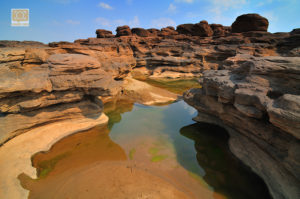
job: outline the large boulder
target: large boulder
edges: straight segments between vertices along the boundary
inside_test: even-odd
[[[175,28],[171,26],[167,26],[169,27],[162,28],[160,32],[157,34],[160,36],[165,36],[178,35],[178,33],[175,29]]]
[[[196,24],[184,24],[177,26],[177,29],[176,29],[179,34],[191,35],[194,36],[201,36],[203,37],[212,36],[214,32],[213,32],[212,28],[208,25],[208,22],[203,20],[203,21],[200,22]]]
[[[117,27],[116,32],[117,32],[116,37],[123,36],[128,36],[132,35],[132,33],[130,27],[126,25],[122,26]]]
[[[150,36],[150,32],[148,30],[141,28],[132,28],[131,30],[132,34],[134,34],[141,37],[146,37]]]
[[[103,29],[97,29],[96,32],[97,38],[110,38],[114,37],[114,34],[113,36],[112,31],[110,31]]]
[[[267,19],[257,14],[245,14],[238,17],[237,18],[231,26],[232,28],[232,32],[234,33],[238,33],[252,31],[267,31],[269,23]]]
[[[178,25],[176,29],[179,34],[192,35],[193,35],[193,30],[194,24],[180,24],[182,25]]]
[[[200,21],[200,23],[195,24],[193,28],[194,32],[194,35],[198,36],[207,37],[212,36],[214,32],[213,31],[209,25],[207,21],[203,20],[204,21]]]
[[[153,36],[157,36],[157,35],[160,31],[160,30],[155,28],[151,28],[146,30]]]

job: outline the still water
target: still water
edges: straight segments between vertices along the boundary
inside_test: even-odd
[[[207,124],[195,123],[192,119],[196,114],[196,110],[189,106],[183,101],[176,102],[165,106],[145,106],[124,101],[105,104],[105,112],[110,118],[108,126],[96,127],[88,131],[72,135],[63,139],[55,144],[50,151],[36,154],[32,159],[33,165],[37,168],[39,176],[38,180],[23,179],[23,186],[30,190],[30,198],[126,198],[178,198],[230,198],[234,199],[261,198],[270,198],[267,188],[261,179],[232,155],[228,147],[228,134],[221,128]]]

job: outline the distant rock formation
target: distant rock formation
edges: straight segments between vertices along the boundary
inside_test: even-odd
[[[232,32],[234,33],[238,33],[252,31],[267,31],[269,23],[267,19],[257,14],[246,14],[239,16],[231,26],[232,28]]]
[[[116,37],[124,36],[128,36],[132,35],[132,33],[130,27],[126,25],[122,26],[117,27],[116,32],[117,32]]]
[[[134,34],[138,36],[145,37],[146,37],[150,36],[150,32],[148,30],[141,28],[132,28],[131,30],[132,34]]]
[[[114,37],[114,34],[113,36],[112,31],[105,30],[103,29],[97,29],[96,32],[97,38],[110,38]]]

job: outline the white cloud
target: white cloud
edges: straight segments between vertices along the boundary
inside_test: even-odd
[[[100,7],[108,10],[112,10],[114,8],[108,4],[104,3],[105,2],[101,2],[97,5]]]
[[[175,21],[169,18],[160,18],[152,20],[151,25],[152,27],[156,28],[160,28],[170,26],[176,26],[176,25]]]
[[[68,24],[75,25],[79,25],[80,23],[80,21],[73,20],[69,19],[70,20],[66,20],[67,25]]]
[[[175,5],[174,5],[172,2],[169,6],[167,11],[170,13],[175,13],[177,9]]]
[[[190,4],[195,2],[195,0],[175,0],[175,2],[186,3],[190,3]]]
[[[129,26],[132,27],[136,27],[140,25],[139,19],[138,16],[135,16],[133,20],[129,21]]]

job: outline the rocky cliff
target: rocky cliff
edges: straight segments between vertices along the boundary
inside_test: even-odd
[[[116,36],[110,31],[100,29],[96,30],[97,38],[79,39],[73,42],[53,42],[46,45],[36,42],[0,41],[0,145],[12,138],[33,128],[54,122],[79,118],[96,118],[102,114],[103,105],[101,99],[124,95],[142,101],[146,98],[147,103],[177,98],[160,90],[160,100],[150,98],[158,95],[145,94],[146,90],[141,88],[148,88],[150,92],[157,92],[131,79],[131,77],[166,78],[177,78],[202,77],[202,89],[193,89],[185,94],[184,99],[199,111],[199,116],[194,120],[215,123],[227,129],[231,135],[230,144],[231,150],[265,180],[274,198],[299,198],[300,158],[299,150],[300,126],[300,106],[299,102],[300,88],[300,30],[296,29],[289,33],[267,33],[268,20],[256,14],[246,14],[238,17],[231,27],[201,21],[195,24],[182,24],[176,27],[165,27],[160,30],[156,29],[131,28],[127,26],[118,27]]]
[[[300,195],[300,153],[300,144],[299,140],[300,136],[300,57],[281,57],[277,56],[257,57],[249,55],[239,55],[227,59],[223,70],[208,70],[203,73],[201,89],[193,89],[185,93],[184,98],[186,102],[198,110],[198,115],[195,119],[195,121],[213,123],[219,125],[227,129],[231,137],[229,142],[231,151],[248,165],[266,181],[274,198],[298,198]]]

